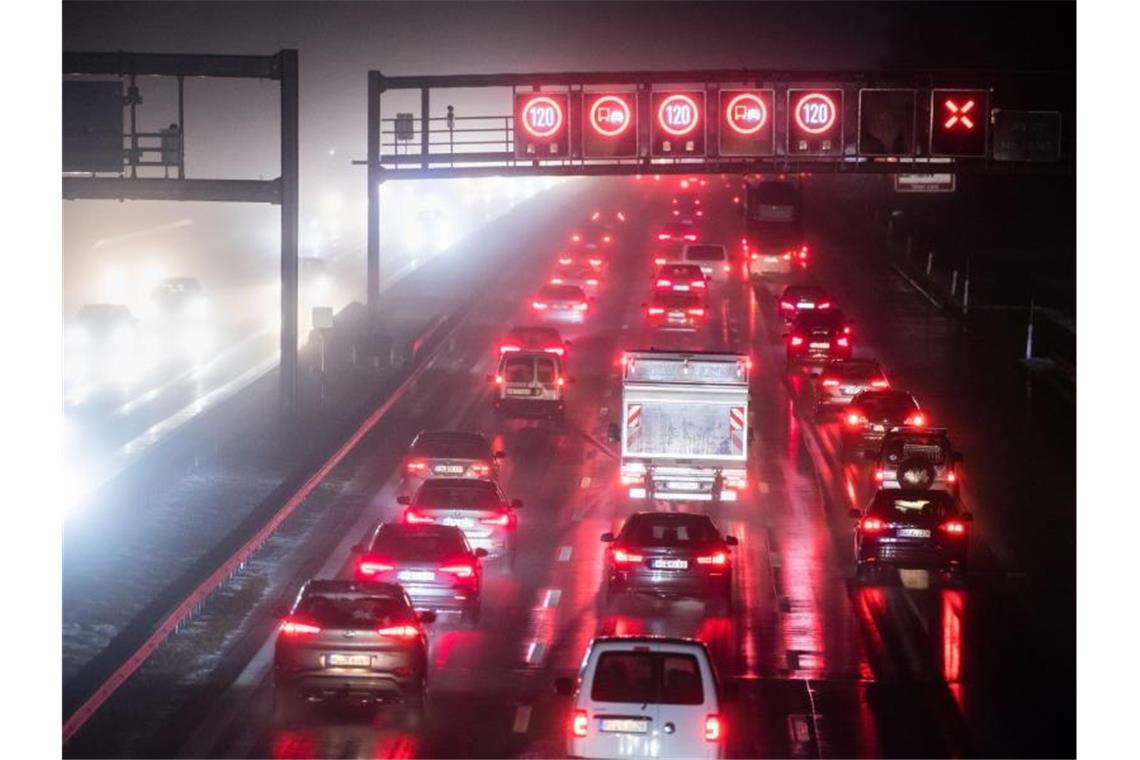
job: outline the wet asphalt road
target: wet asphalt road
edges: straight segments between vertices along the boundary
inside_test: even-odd
[[[567,425],[503,421],[491,412],[487,383],[496,339],[512,324],[530,322],[527,295],[546,272],[486,297],[431,368],[342,467],[360,508],[348,528],[297,547],[295,556],[321,576],[347,574],[350,548],[376,523],[398,515],[395,497],[407,489],[395,469],[404,442],[423,426],[484,430],[508,455],[501,482],[508,497],[521,498],[519,558],[513,572],[492,560],[485,578],[483,622],[474,630],[446,618],[430,627],[433,707],[427,726],[416,734],[397,729],[386,713],[317,708],[300,726],[277,726],[272,719],[272,621],[262,619],[242,641],[234,680],[201,712],[190,713],[147,753],[196,757],[549,756],[561,753],[568,703],[550,692],[554,676],[572,674],[590,637],[602,633],[695,635],[709,643],[721,673],[741,680],[743,689],[727,723],[730,755],[797,757],[998,755],[1047,756],[1075,754],[1075,412],[1065,400],[1026,387],[1013,365],[890,276],[875,257],[873,237],[853,210],[812,226],[814,261],[804,277],[833,288],[840,306],[856,320],[856,355],[877,356],[896,386],[910,388],[938,424],[947,424],[966,456],[963,497],[976,516],[970,575],[964,587],[949,587],[921,570],[889,574],[873,587],[854,583],[849,509],[871,496],[870,463],[841,457],[836,423],[815,423],[808,384],[786,374],[774,298],[783,282],[750,287],[740,279],[713,290],[712,319],[698,338],[672,343],[645,330],[641,316],[651,273],[648,240],[666,213],[671,183],[613,181],[631,220],[584,327],[570,328],[572,387]],[[598,605],[602,550],[598,537],[641,507],[618,493],[615,451],[602,440],[621,400],[616,363],[622,349],[650,346],[748,350],[756,360],[752,399],[756,427],[747,497],[738,503],[670,507],[710,511],[721,527],[741,540],[735,561],[736,607],[729,617],[710,616],[699,602],[633,600],[604,611]],[[735,240],[740,221],[717,186],[705,240]],[[557,241],[535,254],[553,264]]]

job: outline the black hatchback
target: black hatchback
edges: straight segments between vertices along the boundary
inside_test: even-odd
[[[879,491],[865,510],[851,509],[850,516],[857,521],[854,533],[854,549],[859,581],[869,580],[877,568],[884,565],[909,568],[924,568],[944,571],[958,579],[964,576],[967,567],[969,527],[974,518],[955,496],[945,491],[888,489]]]

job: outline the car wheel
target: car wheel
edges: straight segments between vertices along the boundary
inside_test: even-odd
[[[295,688],[275,683],[273,694],[273,704],[274,720],[278,725],[287,726],[293,724],[299,719],[301,712],[301,702],[300,695]]]

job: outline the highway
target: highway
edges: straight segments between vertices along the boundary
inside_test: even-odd
[[[179,637],[185,647],[196,637],[210,642],[207,672],[149,703],[140,696],[188,663],[170,659],[143,684],[125,690],[63,750],[67,756],[131,754],[192,757],[544,757],[562,754],[569,702],[551,690],[554,677],[573,674],[591,637],[605,632],[698,636],[709,644],[721,673],[742,683],[741,698],[728,710],[728,751],[734,757],[802,757],[1072,754],[1075,750],[1075,529],[1075,413],[1069,401],[1026,384],[996,344],[939,313],[876,259],[877,234],[859,208],[823,179],[809,189],[808,222],[814,259],[802,279],[829,287],[855,323],[856,355],[879,357],[895,387],[911,389],[938,425],[947,425],[966,456],[962,498],[976,515],[967,583],[949,587],[922,570],[903,571],[866,586],[854,582],[849,507],[863,505],[873,492],[869,462],[842,457],[836,422],[816,423],[806,381],[785,375],[783,333],[774,300],[784,282],[752,286],[739,277],[713,289],[710,321],[696,338],[667,338],[646,328],[641,308],[650,290],[652,234],[664,220],[676,179],[595,181],[589,201],[576,198],[540,249],[519,250],[427,369],[335,472],[318,505],[282,528],[283,539],[259,558],[265,586],[240,614],[206,614]],[[501,482],[507,496],[521,499],[518,560],[512,571],[500,560],[487,562],[482,621],[475,629],[445,617],[429,627],[431,711],[424,730],[408,734],[383,713],[317,708],[302,725],[283,727],[272,721],[272,603],[289,598],[306,577],[351,577],[351,547],[379,522],[397,518],[396,496],[407,491],[397,465],[411,437],[422,428],[482,430],[507,454]],[[605,611],[598,602],[604,533],[641,508],[618,489],[616,452],[603,438],[620,402],[619,359],[622,350],[649,346],[744,350],[754,357],[752,397],[756,431],[746,496],[736,503],[672,505],[670,509],[709,511],[723,530],[735,536],[735,608],[727,617],[710,616],[700,602],[626,600]],[[571,385],[567,423],[506,421],[492,413],[488,383],[498,338],[512,325],[533,322],[529,297],[548,276],[560,245],[590,203],[623,208],[629,220],[584,326],[562,329],[571,342]],[[729,243],[739,237],[740,219],[730,200],[736,181],[710,174],[704,240]]]

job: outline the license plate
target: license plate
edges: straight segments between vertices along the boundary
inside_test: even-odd
[[[608,733],[624,733],[645,734],[648,730],[648,721],[641,719],[622,719],[604,718],[600,720],[600,731]]]
[[[854,395],[860,392],[860,386],[848,386],[842,386],[842,392],[847,395]]]
[[[714,270],[710,267],[701,267],[701,271],[705,274],[711,274]]]
[[[435,575],[433,571],[413,570],[407,570],[398,572],[398,579],[402,581],[429,582],[435,580]]]
[[[473,528],[475,524],[474,518],[444,518],[441,522],[445,525],[463,528]]]
[[[688,561],[683,559],[657,559],[652,561],[651,567],[657,569],[688,569]]]
[[[679,292],[683,291],[686,292],[690,290],[690,286],[686,285],[677,285],[672,289]]]
[[[441,465],[435,467],[434,471],[438,473],[461,474],[465,471],[465,467],[461,465]]]
[[[885,432],[885,426],[880,424],[875,424],[871,426],[872,432]]]
[[[778,256],[765,256],[764,259],[765,263],[778,263]]]
[[[796,308],[803,309],[815,309],[815,303],[798,303]]]
[[[505,393],[509,396],[528,396],[532,395],[531,389],[527,388],[507,388]]]
[[[812,349],[828,349],[831,345],[827,342],[811,342],[808,346]]]
[[[325,656],[325,665],[328,667],[368,667],[372,664],[370,655],[364,654],[329,654]]]
[[[930,529],[906,528],[901,528],[897,530],[897,535],[900,537],[913,538],[928,538],[932,535]]]
[[[672,490],[681,490],[690,491],[697,490],[698,486],[696,482],[683,482],[671,481],[667,483],[668,488]]]

